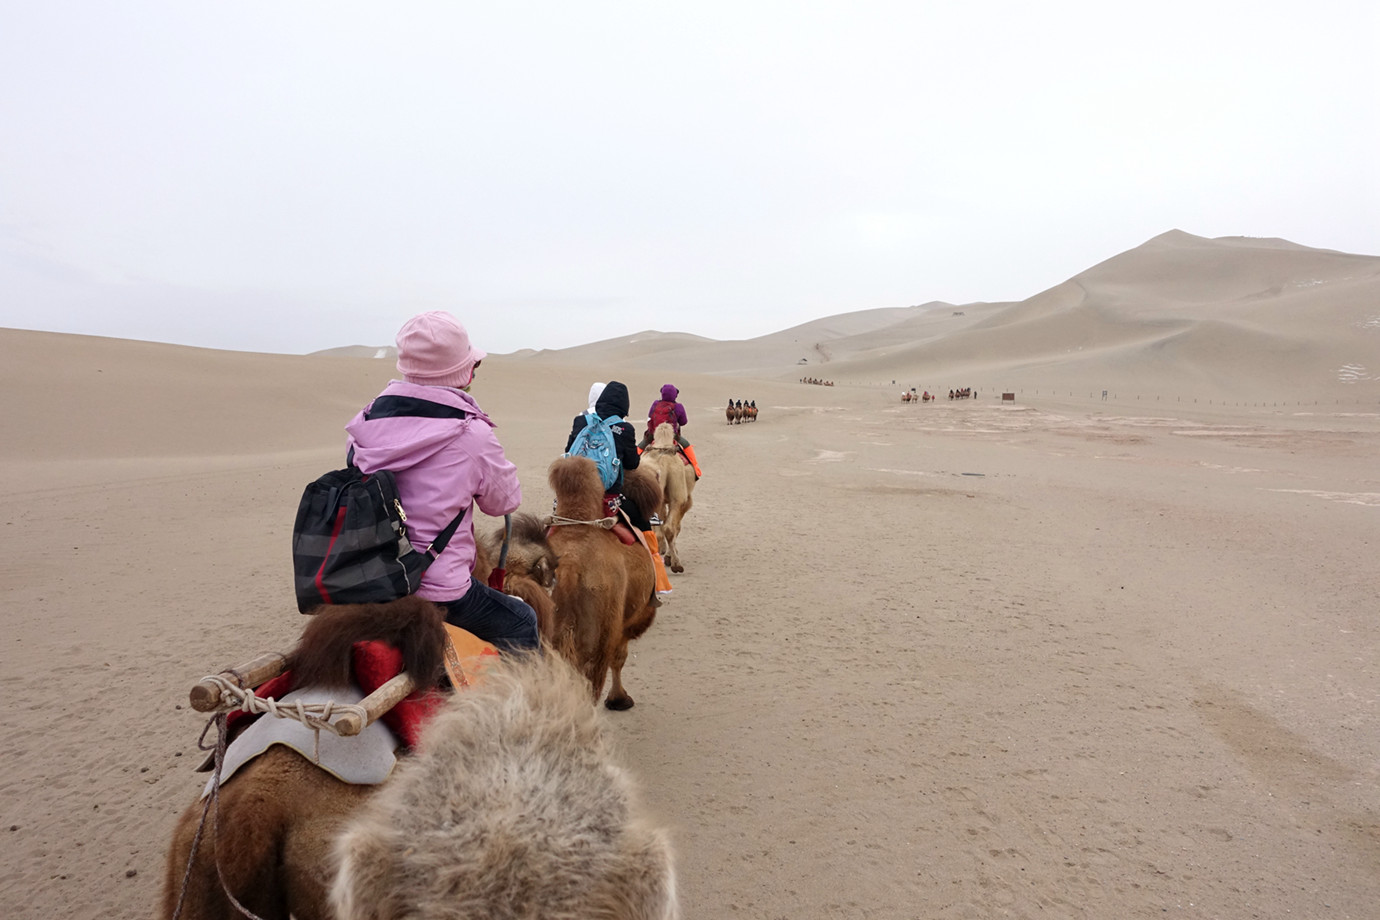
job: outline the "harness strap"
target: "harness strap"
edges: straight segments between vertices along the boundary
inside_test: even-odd
[[[567,518],[553,514],[544,523],[549,527],[579,525],[586,525],[595,526],[607,530],[611,529],[617,524],[617,518],[613,516],[606,517],[594,520],[583,520]]]

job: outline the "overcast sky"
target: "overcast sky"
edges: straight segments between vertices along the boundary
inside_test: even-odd
[[[0,325],[259,351],[303,352],[349,344],[390,344],[400,323],[419,309],[451,309],[489,351],[568,346],[652,328],[729,339],[753,337],[825,315],[878,307],[1023,299],[1171,228],[1196,234],[1282,237],[1309,246],[1380,255],[1380,5],[1376,0],[1096,2],[759,2],[269,2],[0,0]]]

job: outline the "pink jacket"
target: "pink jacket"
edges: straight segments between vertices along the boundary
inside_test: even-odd
[[[431,601],[455,601],[469,590],[475,555],[473,504],[490,517],[516,512],[522,500],[515,466],[509,461],[494,434],[492,422],[468,393],[448,387],[419,385],[393,379],[380,395],[411,397],[459,408],[468,413],[465,419],[403,416],[366,419],[372,402],[347,425],[348,447],[354,450],[354,462],[365,474],[380,469],[393,470],[407,519],[409,537],[417,549],[423,550],[463,507],[467,514],[444,550],[424,574],[418,596]]]

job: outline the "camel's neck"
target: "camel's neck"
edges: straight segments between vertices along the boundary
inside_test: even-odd
[[[591,521],[605,517],[602,496],[596,501],[573,499],[557,500],[554,515],[572,520]]]

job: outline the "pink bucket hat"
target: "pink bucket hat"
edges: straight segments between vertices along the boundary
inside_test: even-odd
[[[398,354],[397,369],[408,383],[464,388],[472,381],[474,367],[487,353],[472,346],[467,331],[455,317],[445,311],[429,311],[414,316],[403,325],[396,337]]]

